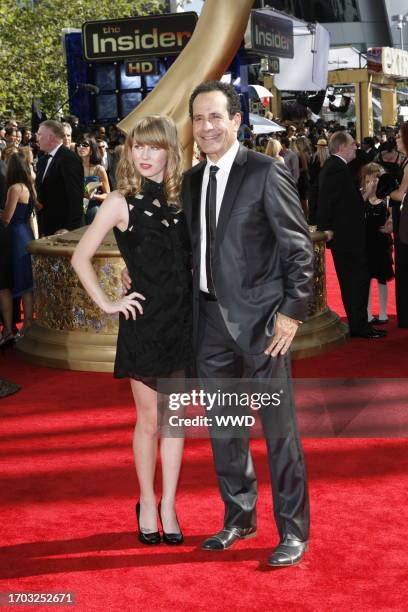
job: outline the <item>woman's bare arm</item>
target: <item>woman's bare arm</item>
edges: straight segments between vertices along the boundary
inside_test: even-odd
[[[9,224],[14,214],[19,198],[23,192],[23,186],[20,184],[15,184],[10,186],[7,193],[6,203],[4,209],[2,216],[2,220],[5,225]]]
[[[99,165],[98,168],[97,173],[99,177],[101,180],[101,185],[103,192],[103,193],[94,195],[93,198],[94,199],[101,201],[101,202],[105,200],[107,196],[110,192],[110,188],[109,181],[105,168],[101,165]]]
[[[397,201],[401,201],[403,200],[405,195],[408,191],[408,163],[404,169],[404,173],[403,178],[400,185],[398,189],[394,190],[390,195],[390,198]]]
[[[130,314],[136,319],[136,309],[143,315],[143,309],[140,303],[135,298],[145,300],[144,296],[135,292],[128,296],[124,296],[116,302],[111,302],[101,287],[98,280],[92,264],[92,259],[107,233],[116,226],[122,229],[126,228],[128,223],[128,215],[126,202],[124,198],[118,191],[113,191],[102,204],[94,220],[83,235],[72,256],[71,263],[87,293],[104,312],[112,314],[118,312],[122,312],[128,320]]]

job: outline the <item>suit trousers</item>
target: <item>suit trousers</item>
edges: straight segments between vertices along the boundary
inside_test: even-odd
[[[345,309],[351,333],[358,333],[367,331],[368,325],[368,316],[367,311],[370,281],[367,261],[364,254],[354,254],[332,249],[334,263],[340,287],[343,304]]]
[[[217,302],[206,300],[200,296],[197,362],[197,373],[204,387],[209,379],[247,378],[252,379],[279,379],[279,389],[284,390],[279,407],[268,406],[259,410],[263,433],[267,445],[268,463],[271,481],[275,521],[281,540],[286,537],[307,541],[309,537],[309,503],[305,463],[298,431],[291,382],[290,362],[288,355],[272,358],[263,354],[251,355],[242,351],[227,330]],[[244,528],[256,526],[257,482],[249,446],[250,428],[241,428],[239,438],[234,428],[223,429],[222,437],[210,429],[211,443],[220,492],[225,505],[224,526],[228,528],[235,526]],[[223,412],[222,406],[213,406],[212,417]]]

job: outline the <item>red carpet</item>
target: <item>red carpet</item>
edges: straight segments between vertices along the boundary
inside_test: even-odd
[[[0,374],[24,386],[21,392],[0,402],[2,419],[0,456],[3,525],[0,548],[1,591],[75,592],[78,611],[194,610],[367,611],[406,610],[408,575],[408,554],[405,548],[408,456],[406,439],[342,438],[304,440],[310,483],[312,523],[311,548],[300,567],[270,572],[264,562],[277,537],[271,516],[271,499],[262,440],[252,443],[260,485],[258,509],[259,536],[221,554],[201,552],[199,546],[203,537],[221,527],[222,508],[218,495],[207,440],[187,441],[178,501],[178,514],[186,536],[185,544],[176,550],[164,545],[149,550],[136,541],[133,505],[138,493],[131,452],[131,437],[134,414],[128,383],[104,374],[63,371],[33,367],[23,362],[13,350],[0,355]],[[407,332],[397,329],[392,320],[388,339],[375,341],[355,340],[327,355],[294,363],[296,377],[407,377]],[[334,279],[329,272],[329,296],[335,296]],[[48,609],[44,605],[18,609]]]

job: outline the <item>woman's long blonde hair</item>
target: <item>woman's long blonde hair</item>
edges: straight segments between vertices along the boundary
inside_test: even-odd
[[[367,177],[372,176],[379,177],[386,172],[383,167],[379,164],[374,162],[370,162],[362,167],[360,173],[360,178],[361,186],[364,188]]]
[[[122,154],[116,172],[117,188],[124,196],[137,195],[142,191],[143,178],[136,169],[132,157],[132,148],[135,142],[141,145],[152,145],[164,149],[168,152],[167,163],[165,168],[163,181],[165,194],[169,203],[180,206],[180,195],[182,179],[182,151],[178,139],[176,126],[172,119],[166,116],[154,115],[149,115],[138,120],[127,136]]]
[[[282,146],[278,139],[270,138],[267,143],[265,150],[265,154],[274,158],[278,157],[281,150],[282,150]]]
[[[329,151],[327,144],[325,145],[321,145],[317,144],[316,147],[316,151],[313,157],[314,160],[318,160],[321,168],[324,164],[329,157],[330,156]]]

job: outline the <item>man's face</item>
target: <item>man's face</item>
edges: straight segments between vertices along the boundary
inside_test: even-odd
[[[8,133],[5,134],[5,140],[8,145],[14,144],[16,142],[17,136],[17,131],[13,129]]]
[[[207,155],[211,161],[215,162],[223,156],[233,144],[237,138],[237,134],[241,120],[241,116],[239,112],[230,119],[227,107],[227,98],[221,91],[214,91],[199,94],[195,99],[193,105],[193,122],[192,120],[194,138],[201,151]]]
[[[98,151],[102,157],[103,158],[107,149],[107,146],[105,141],[103,140],[97,140]]]
[[[48,128],[44,126],[40,125],[39,129],[37,133],[38,139],[38,143],[42,151],[47,153],[53,150],[57,145],[54,133]]]
[[[63,144],[64,146],[69,148],[71,146],[72,142],[72,131],[68,128],[64,126],[63,130],[64,132],[63,140]]]
[[[348,162],[353,161],[351,160],[355,159],[356,153],[356,144],[354,139],[349,135],[348,135],[347,139],[347,143],[343,145],[339,148],[338,154],[344,159]]]
[[[98,130],[97,137],[100,139],[105,139],[106,135],[106,131],[104,127],[99,127]]]

